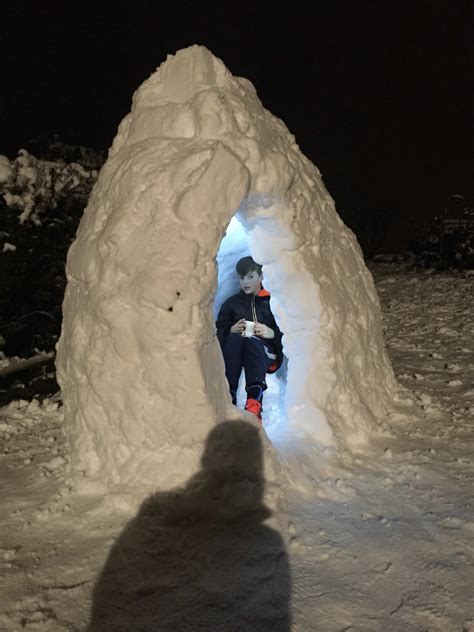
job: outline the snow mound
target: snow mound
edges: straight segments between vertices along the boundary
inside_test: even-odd
[[[249,417],[231,405],[220,349],[215,334],[213,304],[217,289],[216,255],[234,215],[245,230],[251,255],[264,266],[265,284],[272,294],[272,307],[282,330],[289,371],[285,379],[284,416],[272,438],[281,452],[280,462],[264,433],[259,434],[263,443],[265,481],[281,484],[283,462],[289,479],[297,482],[298,455],[305,453],[305,477],[316,471],[320,454],[362,446],[390,409],[397,386],[384,348],[379,301],[354,235],[341,221],[316,167],[303,155],[285,125],[262,106],[250,81],[232,76],[223,63],[202,46],[193,46],[169,57],[134,94],[132,112],[122,121],[83,218],[68,257],[63,330],[58,346],[57,366],[75,470],[99,479],[107,486],[126,484],[155,489],[181,484],[196,472],[209,435],[218,422]]]

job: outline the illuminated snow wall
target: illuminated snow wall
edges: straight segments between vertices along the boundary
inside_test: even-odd
[[[222,240],[216,257],[218,274],[216,295],[214,302],[214,316],[216,320],[221,305],[226,299],[240,291],[240,286],[235,267],[238,260],[243,257],[252,254],[250,248],[247,234],[241,222],[234,216],[231,221]],[[266,431],[270,438],[274,437],[277,432],[284,430],[283,426],[286,420],[285,394],[286,388],[287,363],[286,358],[280,369],[275,374],[268,374],[266,378],[267,388],[264,395],[263,406],[263,423]],[[242,373],[237,396],[237,405],[243,408],[246,400],[245,381],[244,371]],[[264,276],[263,282],[266,287],[265,270],[263,270]]]
[[[217,288],[214,301],[214,319],[216,319],[220,308],[226,299],[240,291],[240,286],[235,266],[239,259],[252,254],[250,249],[246,232],[240,221],[234,216],[231,220],[219,247],[216,258],[217,266]]]
[[[230,402],[220,349],[215,334],[213,304],[217,286],[215,259],[227,227],[236,212],[246,231],[253,257],[264,266],[266,285],[272,294],[272,307],[281,327],[289,363],[285,405],[289,435],[312,453],[362,445],[390,408],[396,385],[384,348],[378,298],[354,236],[343,224],[315,166],[301,154],[295,140],[281,121],[263,108],[250,81],[232,76],[220,60],[203,47],[194,46],[171,56],[135,93],[131,113],[122,121],[68,256],[63,328],[58,347],[57,363],[74,468],[109,485],[129,483],[157,487],[180,483],[197,470],[207,435],[217,422],[241,414]],[[318,468],[317,457],[308,466]]]

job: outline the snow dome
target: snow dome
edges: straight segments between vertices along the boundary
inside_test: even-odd
[[[64,319],[57,360],[74,468],[109,485],[126,482],[155,487],[179,484],[197,470],[206,437],[219,421],[252,417],[231,405],[220,348],[215,333],[214,315],[225,298],[234,292],[234,268],[237,258],[249,252],[263,267],[265,287],[272,293],[271,306],[281,328],[287,361],[274,382],[264,426],[285,463],[285,445],[290,443],[293,456],[301,449],[314,455],[314,468],[318,468],[317,455],[328,450],[339,452],[365,443],[391,405],[396,385],[384,347],[378,297],[354,235],[342,222],[316,168],[301,152],[285,125],[262,106],[250,81],[232,76],[221,61],[203,47],[194,45],[171,56],[135,92],[131,113],[122,121],[68,255]],[[268,454],[272,450],[262,431]]]

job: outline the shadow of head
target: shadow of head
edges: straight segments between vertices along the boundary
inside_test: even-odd
[[[201,459],[202,473],[209,476],[221,476],[228,477],[233,475],[257,482],[263,480],[263,448],[259,428],[246,421],[237,420],[222,422],[215,426],[209,434],[206,443]]]
[[[139,512],[126,526],[112,548],[94,589],[89,632],[105,632],[109,630],[217,630],[232,632],[250,630],[287,632],[290,628],[290,605],[291,583],[289,565],[283,540],[277,532],[263,522],[270,514],[261,501],[264,488],[263,465],[263,447],[259,428],[246,421],[225,421],[217,425],[209,434],[202,454],[200,471],[180,488],[153,494],[143,503]]]
[[[272,514],[263,504],[264,481],[263,468],[263,447],[259,428],[248,422],[239,420],[222,422],[215,426],[208,435],[201,459],[201,469],[184,486],[165,494],[160,492],[151,496],[143,503],[141,513],[155,516],[160,522],[169,524],[178,522],[204,519],[208,521],[229,521],[241,519],[245,516],[254,520],[262,520]]]

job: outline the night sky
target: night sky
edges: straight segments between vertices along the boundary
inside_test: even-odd
[[[168,54],[195,43],[207,46],[234,74],[251,79],[264,106],[283,119],[304,153],[318,166],[338,209],[381,210],[393,223],[393,242],[403,244],[421,221],[441,211],[451,193],[460,193],[473,204],[472,141],[473,12],[471,0],[393,2],[389,0],[328,0],[313,3],[317,8],[303,9],[304,3],[286,3],[285,12],[270,3],[230,3],[172,2],[167,10],[161,2],[117,2],[113,10],[103,7],[103,3],[11,2],[2,8],[2,28],[0,34],[1,85],[0,100],[0,152],[12,158],[37,135],[58,133],[64,142],[108,149],[121,119],[129,112],[133,92],[165,59]]]

